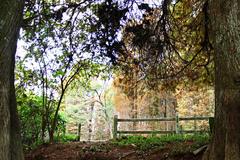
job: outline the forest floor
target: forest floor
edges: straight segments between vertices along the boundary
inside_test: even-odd
[[[122,145],[117,144],[110,141],[108,142],[97,142],[93,143],[87,142],[74,142],[64,143],[48,144],[42,145],[35,149],[25,154],[25,159],[28,160],[198,160],[202,159],[203,151],[196,155],[193,154],[192,151],[196,150],[196,145],[198,149],[200,146],[196,144],[197,143],[193,141],[189,140],[188,141],[176,142],[169,142],[159,146],[154,146],[150,148],[146,149],[142,149],[135,145],[134,144]]]

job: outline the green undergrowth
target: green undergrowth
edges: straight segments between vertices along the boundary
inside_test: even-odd
[[[174,150],[173,152],[179,153],[177,152],[190,152],[208,143],[209,141],[209,135],[207,134],[190,134],[178,135],[174,134],[172,135],[152,136],[147,137],[141,136],[122,136],[116,140],[111,141],[115,145],[122,146],[126,146],[131,145],[136,147],[141,150],[148,150],[154,148],[163,148],[168,144],[172,144]]]
[[[78,136],[74,134],[64,134],[66,135],[62,135],[56,136],[54,138],[54,142],[56,143],[60,143],[73,142],[78,140]],[[27,145],[23,144],[23,147],[24,151],[27,151],[38,148],[40,146],[45,144],[49,144],[48,140],[47,142],[44,142],[40,140],[39,140],[37,141],[36,142],[31,144],[32,145]]]
[[[74,134],[64,134],[66,135],[62,135],[54,137],[54,141],[57,142],[62,142],[60,143],[68,142],[77,141],[78,136]]]

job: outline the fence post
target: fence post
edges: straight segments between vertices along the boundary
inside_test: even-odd
[[[81,135],[81,123],[79,123],[78,126],[78,135],[77,140],[80,141]]]
[[[181,124],[179,127],[179,133],[182,134],[183,134],[183,126]]]
[[[176,112],[176,119],[175,117],[176,124],[176,128],[175,129],[177,135],[179,132],[179,119],[178,112]]]
[[[116,115],[114,115],[114,120],[113,133],[113,139],[116,139],[117,138],[117,134],[118,120],[118,116]]]
[[[197,127],[196,116],[195,114],[194,116],[194,133],[196,134]]]

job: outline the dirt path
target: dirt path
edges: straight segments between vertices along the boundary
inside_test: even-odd
[[[26,154],[26,160],[200,160],[202,156],[202,153],[196,156],[190,152],[186,152],[182,153],[179,151],[184,147],[188,147],[193,144],[186,142],[179,144],[175,144],[173,143],[167,144],[163,147],[156,147],[150,150],[144,151],[137,149],[135,145],[123,146],[118,146],[108,142],[89,143],[79,142],[70,142],[72,143],[59,144],[55,144],[43,145],[32,151]]]

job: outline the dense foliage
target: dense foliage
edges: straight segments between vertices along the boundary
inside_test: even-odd
[[[142,103],[146,98],[150,114],[155,116],[161,112],[156,109],[161,98],[156,93],[171,89],[171,93],[179,93],[179,87],[182,93],[185,88],[208,86],[212,86],[213,75],[212,48],[207,30],[208,26],[207,1],[189,1],[185,0],[172,2],[166,0],[156,3],[149,3],[125,0],[121,1],[107,0],[105,1],[86,1],[58,3],[53,3],[46,1],[25,1],[24,17],[21,34],[24,50],[17,58],[16,73],[16,83],[18,104],[21,117],[24,142],[29,145],[48,140],[53,141],[55,136],[65,133],[65,115],[61,116],[61,111],[65,109],[64,103],[64,96],[67,102],[69,95],[80,99],[77,106],[72,105],[68,112],[76,119],[83,122],[88,119],[82,120],[79,107],[94,99],[96,103],[100,106],[110,134],[111,134],[112,108],[112,102],[104,100],[106,94],[97,88],[91,87],[90,81],[97,77],[102,76],[106,78],[106,74],[101,72],[110,73],[114,72],[115,79],[114,84],[128,99],[133,119],[137,117],[138,103]],[[82,93],[75,96],[75,92],[85,92],[90,99],[82,98]],[[29,117],[36,117],[29,123]]]

